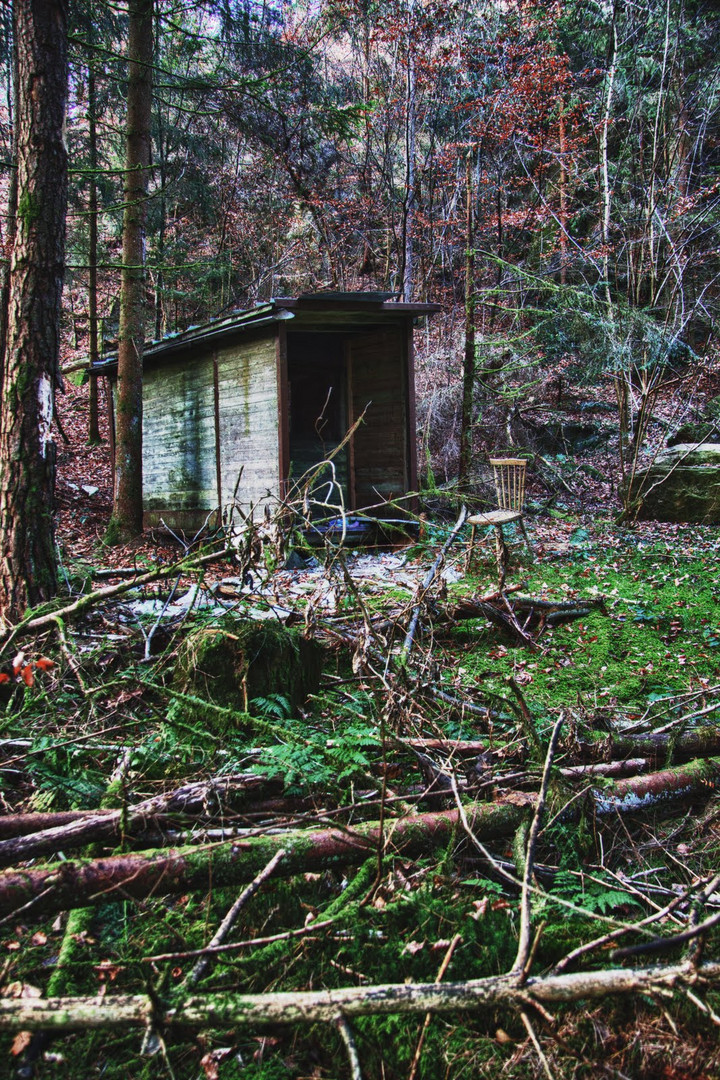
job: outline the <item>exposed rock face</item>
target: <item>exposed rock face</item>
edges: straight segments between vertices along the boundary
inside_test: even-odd
[[[632,497],[643,499],[638,519],[711,524],[720,524],[720,443],[703,443],[698,446],[691,443],[681,443],[661,453],[647,469],[638,471],[632,485]]]

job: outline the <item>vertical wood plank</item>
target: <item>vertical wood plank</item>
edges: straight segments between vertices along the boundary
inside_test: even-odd
[[[412,319],[408,319],[406,324],[405,347],[405,410],[407,426],[407,449],[406,453],[407,467],[407,489],[414,492],[418,490],[417,431],[415,381],[414,346],[414,336]],[[412,508],[416,510],[416,500],[411,503]]]
[[[217,350],[213,350],[213,390],[214,412],[215,458],[217,497],[217,527],[222,526],[222,510],[223,504],[220,426],[219,385],[218,360]]]
[[[287,496],[290,468],[289,426],[290,422],[289,411],[287,346],[287,330],[284,322],[280,322],[277,327],[276,349],[277,395],[278,405],[278,444],[279,466],[279,495],[282,500]]]
[[[353,398],[353,367],[351,343],[346,339],[343,345],[346,379],[347,421],[348,430],[352,427],[356,420]],[[355,435],[353,434],[349,440],[348,449],[348,505],[351,510],[357,510],[357,503],[355,473]]]

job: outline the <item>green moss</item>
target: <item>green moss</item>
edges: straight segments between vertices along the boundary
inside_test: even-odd
[[[318,688],[324,654],[322,647],[316,641],[307,639],[297,631],[269,621],[256,622],[237,619],[228,616],[212,624],[199,627],[183,640],[178,653],[174,681],[179,690],[202,695],[215,704],[247,710],[249,702],[268,699],[273,695],[285,697],[291,711],[295,712],[308,696]]]
[[[459,628],[453,638],[465,651],[460,664],[469,683],[482,671],[484,691],[503,692],[508,675],[517,678],[534,709],[576,706],[579,701],[587,708],[609,705],[641,710],[657,697],[680,692],[720,673],[719,587],[715,549],[709,547],[704,538],[689,530],[672,544],[642,545],[632,533],[608,531],[599,543],[578,543],[562,561],[538,564],[524,570],[523,594],[551,599],[579,599],[605,595],[608,615],[596,611],[573,623],[548,630],[540,640],[543,652],[533,655],[503,639],[496,628],[487,628],[481,621]]]
[[[17,207],[17,215],[19,220],[29,229],[41,216],[41,205],[35,193],[25,188],[20,192]]]

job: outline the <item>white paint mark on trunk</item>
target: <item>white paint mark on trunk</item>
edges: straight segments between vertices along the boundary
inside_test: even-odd
[[[40,449],[41,456],[45,459],[48,444],[51,440],[51,426],[53,414],[53,394],[52,381],[46,376],[41,376],[38,382],[38,422]]]

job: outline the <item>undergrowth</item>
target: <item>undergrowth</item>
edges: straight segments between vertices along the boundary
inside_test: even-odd
[[[377,683],[353,669],[352,656],[328,652],[323,680],[299,709],[280,688],[220,705],[212,699],[212,682],[180,691],[173,681],[174,639],[147,664],[142,639],[130,621],[120,624],[111,650],[100,639],[106,628],[97,613],[73,636],[71,664],[49,635],[32,646],[55,657],[56,667],[29,686],[13,682],[4,700],[0,794],[6,811],[96,809],[107,797],[110,778],[122,764],[113,797],[134,802],[189,780],[248,772],[280,783],[287,810],[261,811],[251,800],[237,808],[231,824],[254,829],[283,829],[299,812],[304,825],[348,824],[377,815],[380,799],[413,800],[424,787],[413,751],[396,746],[397,720],[386,708]],[[536,785],[542,748],[554,717],[563,709],[573,730],[604,731],[612,722],[682,715],[682,693],[709,688],[720,675],[717,549],[707,532],[686,532],[671,544],[638,542],[633,534],[577,529],[565,554],[512,571],[526,595],[565,598],[605,595],[607,609],[541,635],[536,654],[517,648],[480,620],[437,630],[432,659],[422,678],[489,707],[486,717],[437,700],[420,704],[419,686],[408,686],[404,707],[409,734],[488,740],[500,757],[529,735],[508,679],[518,686],[535,726],[535,739],[509,786]],[[200,994],[229,989],[251,992],[434,981],[449,949],[453,950],[444,982],[502,974],[513,965],[518,943],[520,848],[511,838],[492,844],[494,865],[463,843],[460,830],[443,850],[416,861],[370,851],[364,867],[272,879],[244,910],[232,935],[241,943],[307,927],[304,936],[238,948],[219,957],[198,986]],[[638,920],[717,865],[719,823],[715,804],[662,819],[596,821],[585,809],[570,822],[561,812],[572,791],[557,776],[550,786],[548,820],[536,857],[532,911],[537,934],[531,972],[546,973],[578,944]],[[175,1077],[179,1080],[279,1080],[292,1077],[341,1078],[349,1075],[340,1035],[329,1024],[285,1029],[173,1032],[155,1057],[141,1057],[139,1032],[80,1032],[49,1043],[29,1073],[21,1074],[26,1051],[10,1036],[2,1040],[8,1074],[75,1080],[96,1075],[112,1080]],[[204,947],[236,897],[235,890],[212,888],[205,895],[151,896],[139,903],[113,898],[96,907],[74,945],[64,978],[67,994],[153,993],[169,1001],[192,967],[192,958],[152,959]],[[659,1077],[660,1043],[677,1076],[719,1075],[718,1051],[704,1020],[687,1000],[639,1001],[558,1010],[555,1030],[533,1017],[555,1077],[623,1076]],[[505,1009],[436,1017],[428,1025],[416,1077],[536,1077],[541,1067],[520,1018]],[[0,928],[4,996],[47,991],[62,944],[66,918],[36,920],[20,911]],[[423,1017],[360,1017],[352,1025],[366,1080],[408,1078],[423,1024]],[[472,797],[492,798],[505,790],[502,769],[492,784],[469,790]],[[477,576],[450,586],[451,596],[484,591]],[[488,766],[479,758],[457,769],[482,781]],[[408,598],[401,590],[367,601],[373,609]],[[455,804],[447,800],[414,803],[421,811]],[[193,823],[177,822],[185,841],[193,840]],[[587,959],[589,967],[608,962],[603,951]],[[718,940],[708,933],[704,948],[711,954]],[[332,926],[313,931],[327,917]]]

